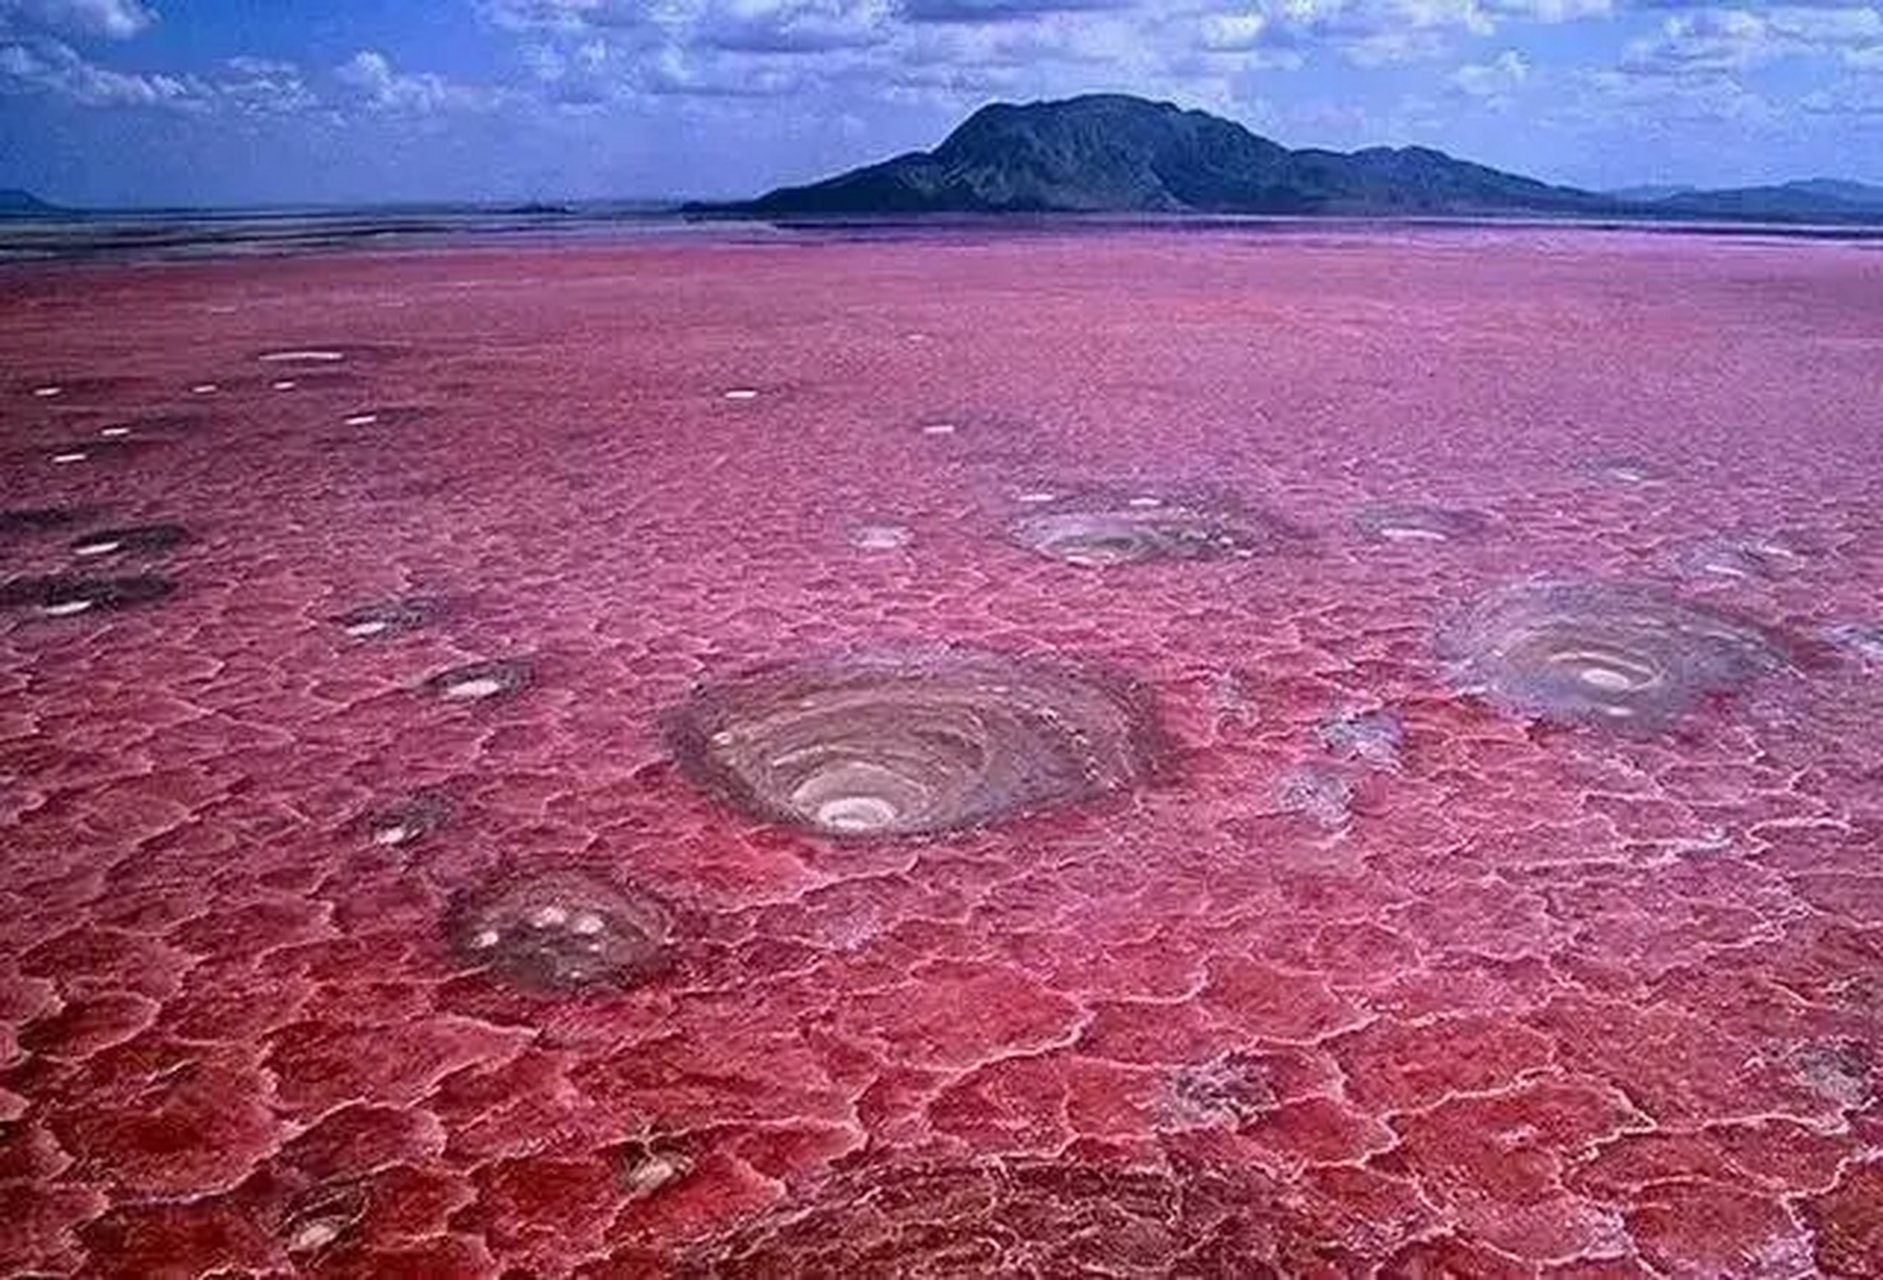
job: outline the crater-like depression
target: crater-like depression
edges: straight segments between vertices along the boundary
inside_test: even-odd
[[[1489,528],[1489,518],[1479,511],[1414,504],[1377,504],[1361,508],[1354,516],[1355,525],[1368,539],[1385,542],[1445,542],[1467,540],[1480,536]]]
[[[467,664],[442,671],[426,679],[421,687],[430,695],[449,702],[478,702],[512,696],[527,688],[534,676],[530,664],[519,659],[502,659]]]
[[[1279,550],[1296,536],[1272,518],[1242,509],[1234,502],[1183,498],[1150,491],[1059,491],[1047,488],[1022,493],[1017,500],[1032,509],[1008,523],[1007,537],[1017,545],[1052,559],[1091,568],[1160,561],[1204,561],[1246,557]]]
[[[1747,620],[1691,602],[1652,587],[1599,581],[1537,580],[1497,590],[1482,596],[1441,628],[1438,647],[1462,689],[1482,693],[1505,709],[1553,721],[1588,723],[1653,730],[1667,727],[1709,697],[1733,692],[1762,675],[1782,670],[1789,660],[1774,634]]]
[[[667,740],[681,770],[706,792],[756,817],[836,837],[911,837],[976,827],[1039,808],[1074,803],[1138,785],[1156,772],[1161,737],[1146,699],[1134,689],[1060,663],[950,648],[860,655],[768,667],[703,688],[666,718]]]
[[[61,617],[96,611],[105,611],[132,607],[161,600],[174,593],[176,585],[168,579],[152,575],[137,575],[99,578],[63,575],[18,578],[0,584],[0,608],[31,608],[48,617]]]
[[[671,924],[668,913],[656,902],[635,890],[575,871],[550,871],[466,893],[453,902],[447,922],[448,939],[460,958],[484,969],[506,984],[533,991],[562,992],[602,987],[626,988],[644,981],[665,969]]]
[[[173,523],[157,524],[112,528],[95,531],[73,541],[70,545],[73,554],[82,557],[100,557],[118,555],[156,555],[175,549],[189,541],[189,533],[184,526]]]
[[[429,597],[407,597],[365,605],[333,616],[329,619],[346,635],[355,639],[369,639],[395,636],[422,628],[434,620],[441,612],[441,602]]]

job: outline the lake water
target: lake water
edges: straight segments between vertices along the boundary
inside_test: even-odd
[[[11,266],[0,279],[5,485],[0,541],[0,1270],[17,1274],[425,1276],[1859,1276],[1883,1271],[1883,404],[1883,257],[1866,244],[1516,226],[782,232],[658,224],[639,235],[396,242],[397,250]]]

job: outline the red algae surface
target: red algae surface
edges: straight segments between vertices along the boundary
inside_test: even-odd
[[[1863,246],[1517,229],[1389,233],[1220,231],[719,240],[14,271],[0,280],[0,453],[0,1273],[99,1276],[1866,1276],[1883,1268],[1883,255]],[[748,800],[702,782],[666,727],[694,706],[729,707],[686,750],[735,761]],[[1049,553],[1014,531],[1065,511]]]

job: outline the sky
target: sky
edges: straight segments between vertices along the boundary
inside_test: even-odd
[[[1883,183],[1883,3],[1697,4],[1673,0],[655,0],[0,0],[0,184],[79,206],[740,196],[933,144],[982,103],[1125,91],[1218,113],[1289,146],[1422,145],[1553,181],[1597,188],[1670,182],[1723,186],[1823,175]]]

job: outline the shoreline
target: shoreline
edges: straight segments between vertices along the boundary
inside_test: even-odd
[[[1848,244],[1883,242],[1883,224],[1510,216],[1180,215],[1054,214],[787,217],[779,218],[685,214],[676,210],[615,216],[475,214],[458,219],[401,214],[293,214],[89,215],[79,219],[0,219],[0,269],[95,262],[242,260],[381,251],[439,251],[500,247],[579,247],[660,241],[691,243],[742,242],[757,236],[816,241],[839,238],[1055,237],[1085,235],[1334,234],[1374,236],[1425,232],[1536,232]]]

